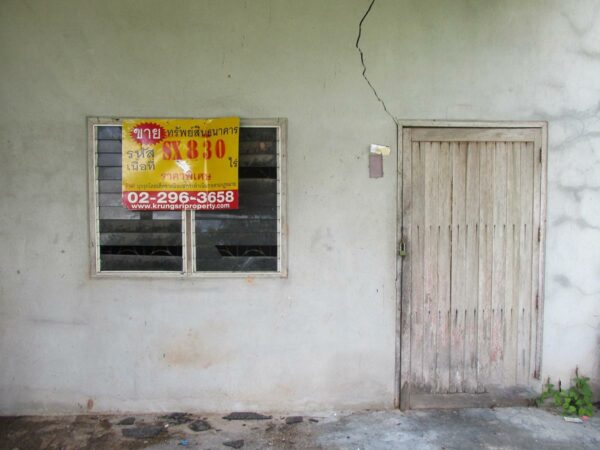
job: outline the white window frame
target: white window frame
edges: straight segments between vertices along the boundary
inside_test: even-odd
[[[286,198],[287,162],[286,152],[287,148],[287,118],[240,119],[240,128],[253,128],[268,127],[277,129],[277,184],[278,254],[277,271],[267,272],[237,272],[227,271],[195,272],[195,249],[194,216],[193,211],[182,211],[182,249],[183,271],[100,271],[99,199],[96,131],[98,126],[120,126],[124,118],[96,117],[87,117],[88,135],[88,181],[90,266],[90,273],[93,278],[181,278],[185,279],[202,278],[243,278],[250,277],[273,278],[286,278],[288,273],[287,262],[287,217]]]

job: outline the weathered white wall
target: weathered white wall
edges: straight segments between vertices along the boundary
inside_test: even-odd
[[[360,20],[370,0],[334,1],[4,1],[0,3],[0,124],[2,211],[0,226],[0,414],[83,411],[91,398],[95,410],[296,410],[394,406],[396,157],[386,158],[384,179],[368,179],[367,150],[369,143],[396,144],[395,126],[366,84],[355,44]],[[362,40],[368,75],[395,118],[548,120],[550,133],[547,286],[543,375],[567,379],[576,365],[600,382],[600,1],[391,1],[377,0],[363,26]],[[228,116],[289,118],[289,278],[285,279],[120,280],[90,279],[88,269],[86,116]]]

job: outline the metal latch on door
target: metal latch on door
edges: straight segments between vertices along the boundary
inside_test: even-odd
[[[403,238],[400,242],[398,253],[398,256],[403,257],[407,256],[406,247],[404,239]]]

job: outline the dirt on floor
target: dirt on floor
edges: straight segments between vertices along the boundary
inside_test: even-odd
[[[167,434],[142,440],[124,438],[112,417],[92,416],[58,417],[6,417],[0,418],[0,450],[24,450],[33,449],[66,450],[119,449],[138,449],[147,447],[163,440],[167,442],[171,437]]]
[[[310,430],[296,431],[299,423],[317,424],[319,419],[298,416],[290,417],[280,416],[275,418],[254,413],[245,413],[238,418],[231,420],[218,416],[209,416],[184,413],[172,413],[161,415],[145,415],[127,416],[103,415],[0,417],[0,450],[81,450],[124,449],[129,450],[149,448],[153,449],[172,448],[178,449],[193,448],[197,449],[232,448],[263,448],[267,447],[280,449],[309,448],[323,448],[315,444],[306,444],[313,437]]]
[[[64,450],[127,449],[175,450],[188,448],[197,449],[315,449],[442,450],[463,449],[600,449],[600,417],[596,416],[579,423],[568,422],[554,411],[534,408],[497,408],[491,409],[436,410],[424,411],[366,411],[350,413],[333,412],[303,416],[265,416],[255,413],[236,413],[224,416],[180,413],[141,415],[103,415],[0,417],[0,450]]]

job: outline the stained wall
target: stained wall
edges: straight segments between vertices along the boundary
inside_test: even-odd
[[[393,407],[396,322],[396,123],[400,119],[546,120],[549,128],[548,221],[543,376],[568,379],[576,365],[600,385],[600,1],[376,1],[362,25],[363,68],[356,44],[360,23],[371,1],[91,1],[7,1],[0,3],[0,127],[2,210],[0,223],[0,414],[86,412],[90,398],[93,411],[225,410],[307,410]],[[196,279],[92,279],[89,274],[87,141],[86,116],[203,117],[224,116],[288,118],[288,214],[289,274],[288,278]],[[384,161],[384,178],[368,179],[368,146],[372,143],[390,145],[395,150]]]

